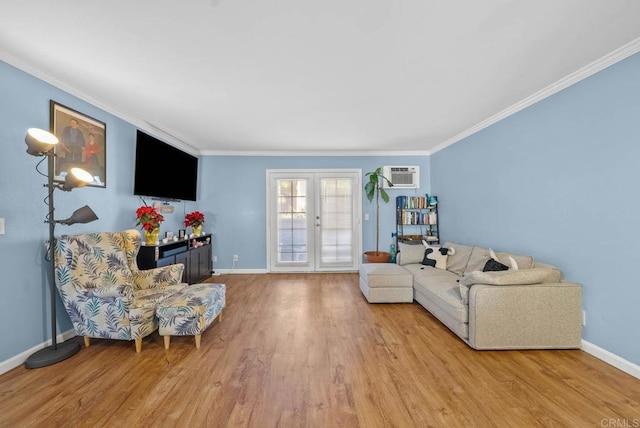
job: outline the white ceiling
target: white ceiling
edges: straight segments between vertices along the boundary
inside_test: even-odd
[[[112,113],[165,140],[203,154],[305,154],[430,153],[554,90],[594,70],[640,50],[640,0],[343,0],[121,0],[99,1],[75,0],[0,0],[0,58]]]

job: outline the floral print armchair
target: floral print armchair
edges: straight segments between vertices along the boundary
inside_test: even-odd
[[[77,334],[84,337],[85,346],[89,346],[90,338],[105,338],[127,340],[135,340],[136,351],[141,352],[142,339],[158,328],[158,321],[154,311],[159,302],[183,289],[187,284],[181,282],[184,265],[178,264],[146,270],[138,270],[136,259],[140,246],[140,233],[133,228],[122,232],[105,232],[77,235],[64,235],[56,239],[55,248],[55,282],[60,295]]]

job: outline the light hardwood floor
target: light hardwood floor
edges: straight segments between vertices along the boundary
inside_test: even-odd
[[[418,304],[368,304],[359,291],[357,273],[340,274],[294,274],[230,275],[211,278],[227,285],[227,303],[221,324],[216,320],[203,335],[200,350],[195,348],[193,337],[173,337],[168,351],[157,332],[144,339],[142,353],[136,353],[133,342],[95,339],[72,358],[49,367],[27,370],[22,366],[0,376],[0,427],[166,427],[531,427],[535,426],[586,427],[640,426],[640,381],[581,351],[473,351]]]

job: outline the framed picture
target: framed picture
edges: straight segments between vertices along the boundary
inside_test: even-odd
[[[87,185],[106,188],[106,124],[51,100],[50,105],[50,122],[51,132],[60,140],[56,147],[54,160],[55,166],[54,181],[63,182],[67,173],[72,167],[79,167],[89,172],[95,180]]]

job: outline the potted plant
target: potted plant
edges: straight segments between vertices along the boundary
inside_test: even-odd
[[[198,211],[194,211],[185,215],[184,223],[185,227],[191,227],[193,232],[195,236],[201,235],[204,222],[205,219],[204,214]]]
[[[147,245],[157,245],[160,225],[164,220],[164,218],[154,207],[145,205],[140,207],[136,210],[137,224],[141,226],[145,236],[145,241]]]
[[[376,247],[375,251],[368,251],[364,253],[366,263],[388,263],[392,255],[387,252],[379,251],[379,213],[380,197],[385,203],[389,203],[389,196],[383,187],[384,181],[386,181],[389,187],[393,186],[390,180],[383,176],[382,171],[382,167],[378,167],[374,171],[366,173],[365,176],[369,178],[364,187],[365,193],[369,202],[372,202],[375,197],[376,209]]]

